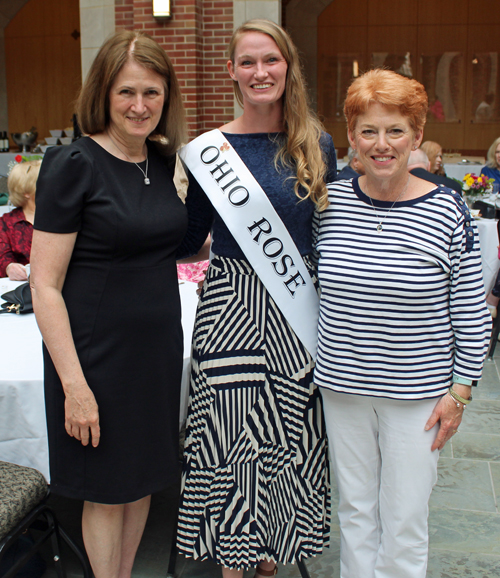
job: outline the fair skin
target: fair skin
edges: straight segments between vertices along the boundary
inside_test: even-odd
[[[432,162],[431,171],[433,173],[437,173],[437,171],[441,168],[442,164],[442,150],[440,149],[433,163]]]
[[[235,49],[234,62],[228,60],[227,67],[231,78],[237,82],[242,93],[244,107],[242,116],[220,128],[222,132],[237,134],[282,132],[283,128],[283,95],[285,88],[288,65],[274,40],[266,34],[258,32],[245,32],[239,40]],[[228,569],[223,567],[222,572],[223,578],[243,578],[243,570]],[[271,571],[276,567],[274,563],[262,559],[258,565],[262,570]],[[256,571],[256,577],[262,576]]]
[[[244,111],[242,116],[221,128],[224,132],[242,134],[268,132],[281,132],[283,128],[283,105],[282,96],[285,88],[288,65],[273,39],[267,35],[259,32],[246,32],[240,39],[237,44],[234,57],[234,63],[230,60],[226,63],[231,78],[238,83],[243,96]]]
[[[64,282],[78,233],[58,234],[35,230],[33,237],[30,280],[37,321],[61,381],[65,396],[65,431],[84,445],[98,446],[100,442],[99,409],[91,387],[87,382],[81,367],[72,336],[67,310],[62,294]],[[139,162],[145,160],[147,153],[146,139],[159,122],[165,100],[163,77],[131,60],[123,66],[109,92],[110,122],[105,131],[91,136],[100,146],[121,160]],[[83,537],[95,578],[130,578],[135,555],[142,536],[150,505],[150,495],[132,503],[112,505],[85,502],[82,520]]]
[[[6,273],[9,279],[15,281],[27,281],[28,277],[26,267],[19,263],[10,263],[6,268]],[[26,221],[33,224],[35,211],[35,202],[34,195],[25,194],[25,203],[22,208]]]
[[[500,143],[499,143],[495,150],[495,158],[497,166],[498,167],[500,167]]]
[[[419,198],[434,189],[435,185],[409,174],[408,169],[408,160],[411,150],[417,149],[422,140],[423,132],[413,130],[407,117],[403,116],[396,107],[388,107],[379,103],[372,103],[364,114],[358,117],[353,131],[348,131],[349,144],[356,150],[365,169],[365,176],[359,177],[359,185],[365,194],[375,199],[394,202],[409,184],[404,194],[404,200]],[[446,393],[437,403],[425,427],[428,431],[439,423],[439,429],[430,451],[440,450],[457,431],[463,415],[464,407],[458,407],[450,395]],[[453,384],[454,390],[462,397],[466,399],[470,398],[471,387],[459,384]]]
[[[359,159],[356,157],[354,157],[351,162],[351,166],[357,173],[362,175],[366,173],[363,166]]]

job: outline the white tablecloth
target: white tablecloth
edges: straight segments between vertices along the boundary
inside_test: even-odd
[[[472,164],[459,163],[454,164],[445,164],[444,167],[447,176],[462,181],[465,175],[469,173],[473,173],[479,176],[481,172],[482,164],[470,163]]]
[[[480,239],[483,276],[486,296],[488,295],[494,284],[500,264],[498,257],[498,248],[499,242],[497,230],[497,221],[492,219],[477,219],[478,232]]]
[[[49,480],[47,436],[45,418],[43,379],[42,339],[33,314],[20,315],[2,314],[0,318],[0,460],[7,461],[36,468]],[[192,332],[198,299],[196,294],[197,284],[185,282],[179,285],[181,297],[184,335],[184,362],[181,393],[180,421],[183,421],[187,412],[188,390]],[[10,290],[21,283],[2,278],[0,282],[0,294]]]

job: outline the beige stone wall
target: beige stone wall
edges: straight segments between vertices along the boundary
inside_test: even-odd
[[[85,79],[91,64],[104,40],[115,31],[115,0],[80,0],[80,18],[81,50],[82,80]]]

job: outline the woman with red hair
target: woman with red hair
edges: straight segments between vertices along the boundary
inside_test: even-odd
[[[338,511],[341,535],[341,578],[425,578],[428,552],[428,502],[437,477],[438,452],[457,431],[465,408],[471,399],[471,387],[480,377],[489,339],[491,321],[485,302],[477,229],[461,196],[450,189],[418,178],[407,172],[408,155],[421,143],[427,108],[427,97],[422,84],[386,70],[373,70],[355,79],[348,92],[344,109],[348,125],[349,142],[358,153],[366,175],[328,185],[330,205],[320,214],[316,247],[319,254],[319,276],[321,288],[318,353],[314,382],[321,387],[334,472],[341,496]]]

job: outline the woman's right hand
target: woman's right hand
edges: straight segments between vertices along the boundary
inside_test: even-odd
[[[93,394],[89,387],[85,384],[66,392],[65,407],[65,427],[67,434],[81,441],[82,445],[87,446],[90,440],[93,447],[98,447],[100,436],[99,415],[97,403]]]
[[[25,266],[18,263],[10,263],[6,269],[6,273],[9,279],[13,281],[27,281],[28,278],[27,273]]]

